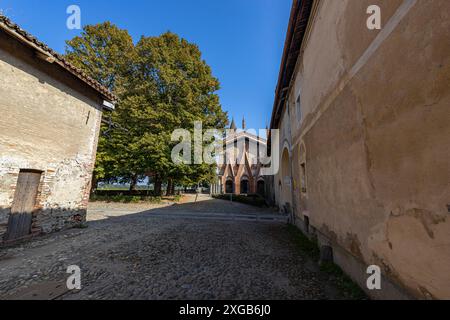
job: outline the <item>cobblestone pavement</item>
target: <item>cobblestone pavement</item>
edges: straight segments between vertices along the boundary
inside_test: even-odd
[[[69,230],[39,238],[16,247],[0,249],[0,297],[10,299],[328,299],[340,298],[338,291],[322,279],[315,265],[299,252],[286,229],[285,218],[268,210],[262,210],[241,204],[203,198],[199,202],[162,207],[143,205],[92,204],[88,213],[88,228]],[[68,292],[66,285],[68,265],[78,265],[81,269],[82,290]]]

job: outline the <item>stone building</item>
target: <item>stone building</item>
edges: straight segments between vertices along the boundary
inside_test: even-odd
[[[450,40],[450,1],[382,0],[294,0],[292,8],[281,65],[270,128],[280,130],[280,171],[274,178],[275,199],[279,207],[290,212],[295,223],[306,234],[317,239],[322,248],[332,249],[334,260],[374,298],[389,298],[450,299]],[[367,268],[371,265],[380,266],[382,273],[381,290],[367,290]],[[381,29],[370,30],[367,26],[367,8],[376,4],[381,10]]]
[[[261,170],[262,164],[260,160],[260,154],[265,154],[267,143],[265,139],[257,136],[256,133],[246,129],[245,118],[242,123],[242,129],[238,130],[233,119],[230,127],[231,133],[224,140],[224,150],[234,150],[233,155],[227,154],[223,165],[218,168],[218,177],[219,183],[213,186],[213,193],[217,193],[234,194],[238,195],[242,194],[247,195],[251,194],[265,196],[266,192],[266,177],[261,174]]]
[[[69,63],[61,56],[20,28],[4,16],[0,17],[0,242],[11,242],[75,226],[85,221],[91,181],[103,108],[113,108],[115,98],[110,92]]]

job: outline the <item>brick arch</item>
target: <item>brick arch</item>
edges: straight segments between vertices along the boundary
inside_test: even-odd
[[[249,177],[247,175],[243,175],[240,179],[240,193],[243,194],[247,194],[251,193],[250,182],[251,181]]]

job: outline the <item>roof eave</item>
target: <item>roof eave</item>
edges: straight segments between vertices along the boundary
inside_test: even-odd
[[[278,81],[275,93],[275,98],[272,112],[270,128],[273,129],[277,129],[281,118],[281,114],[283,109],[283,105],[297,61],[300,54],[300,50],[309,21],[313,2],[313,0],[294,0],[292,5],[290,17],[284,46],[282,59],[279,74]]]

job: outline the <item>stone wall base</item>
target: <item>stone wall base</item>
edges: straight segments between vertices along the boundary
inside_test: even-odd
[[[383,275],[381,279],[381,290],[369,290],[366,283],[368,278],[370,275],[366,273],[368,265],[365,264],[351,254],[341,246],[324,235],[313,226],[308,224],[302,219],[298,217],[295,217],[294,225],[306,236],[310,239],[316,239],[320,247],[324,246],[332,248],[332,252],[333,262],[341,268],[371,299],[380,300],[411,300],[415,298],[406,292],[407,291]]]
[[[4,241],[4,236],[7,231],[7,220],[3,219],[0,224],[0,245],[10,245],[29,240],[35,237],[60,231],[77,227],[86,222],[87,210],[85,209],[48,209],[36,211],[33,215],[31,230],[30,234],[22,238],[11,241]]]

